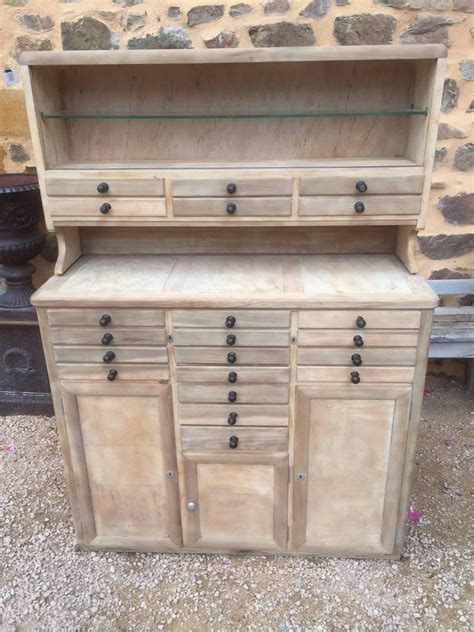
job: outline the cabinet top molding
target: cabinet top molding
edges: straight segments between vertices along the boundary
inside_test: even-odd
[[[245,63],[325,61],[388,60],[443,58],[447,56],[446,46],[435,44],[419,45],[389,45],[290,47],[251,49],[231,49],[155,50],[116,50],[29,52],[21,53],[20,64],[29,66],[70,65],[181,64],[216,63]]]

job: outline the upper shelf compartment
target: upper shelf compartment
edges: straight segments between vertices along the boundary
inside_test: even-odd
[[[151,51],[153,60],[146,64],[144,56],[132,56],[127,52],[127,62],[112,64],[110,54],[105,64],[99,59],[97,65],[89,64],[89,57],[75,54],[72,65],[67,65],[69,57],[56,56],[62,65],[34,65],[30,68],[33,94],[46,169],[77,168],[108,164],[118,168],[136,168],[145,163],[151,168],[178,168],[182,165],[211,168],[226,165],[248,165],[252,168],[310,166],[325,160],[409,161],[419,165],[423,163],[425,138],[430,116],[433,79],[439,50],[428,46],[430,55],[425,59],[418,48],[406,47],[396,59],[390,47],[373,47],[375,52],[365,51],[365,47],[353,47],[360,50],[362,58],[348,59],[348,52],[339,53],[328,61],[321,52],[285,51],[226,55],[213,51],[220,63],[211,63],[212,55],[207,50],[200,61],[187,62],[190,51],[179,57],[173,50],[173,58],[183,62],[159,63],[159,52]],[[126,55],[117,50],[117,57]]]

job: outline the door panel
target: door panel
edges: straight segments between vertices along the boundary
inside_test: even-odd
[[[181,536],[172,412],[171,387],[149,382],[141,383],[125,382],[117,383],[77,382],[61,382],[67,428],[70,438],[71,454],[86,544],[96,546],[134,548],[150,548],[157,547],[175,549],[181,545]],[[170,478],[166,472],[174,473]]]
[[[298,388],[297,398],[294,481],[294,495],[292,545],[293,551],[353,555],[386,554],[393,552],[409,414],[411,390],[407,387],[364,387],[356,391],[342,387],[309,387]]]
[[[185,546],[192,548],[226,551],[250,550],[271,551],[286,549],[288,478],[288,455],[282,453],[262,454],[194,453],[184,453],[184,465],[186,494],[185,503]],[[189,503],[197,504],[194,510],[189,510]]]

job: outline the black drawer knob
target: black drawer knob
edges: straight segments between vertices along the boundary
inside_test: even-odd
[[[236,213],[237,209],[237,205],[234,203],[228,203],[226,207],[226,212],[230,215],[232,215]]]
[[[229,383],[233,383],[237,382],[237,374],[235,371],[231,371],[228,375],[228,379]]]
[[[113,335],[110,333],[105,333],[102,338],[101,341],[102,345],[109,345],[112,341],[113,339]]]
[[[234,352],[229,352],[227,355],[227,359],[228,363],[233,364],[237,361],[237,354]]]
[[[109,213],[111,209],[112,208],[110,203],[104,203],[99,207],[100,213],[105,215]]]
[[[351,360],[354,366],[361,366],[362,364],[362,359],[360,354],[356,353],[351,356]]]
[[[360,348],[361,347],[365,344],[364,343],[362,336],[358,335],[354,335],[353,339],[355,346]]]
[[[113,351],[108,351],[104,354],[103,358],[103,362],[108,363],[112,362],[115,359],[116,355]]]
[[[365,319],[361,316],[358,316],[356,320],[356,326],[361,329],[365,328],[366,327],[366,323]]]
[[[363,202],[362,202],[359,201],[354,204],[354,209],[356,213],[360,214],[364,213],[365,209],[365,206]]]
[[[226,338],[226,344],[230,346],[233,346],[236,342],[236,336],[233,334],[228,334]]]
[[[356,188],[358,192],[365,193],[368,189],[368,188],[367,184],[363,181],[361,180],[356,183]]]
[[[229,391],[228,396],[228,400],[230,403],[234,403],[237,399],[237,392],[233,391]]]
[[[106,182],[102,182],[97,185],[97,191],[102,194],[107,193],[109,190],[109,186]]]
[[[104,314],[100,317],[99,322],[100,326],[105,327],[110,324],[111,320],[112,320],[110,315],[106,314]]]
[[[358,384],[360,381],[360,376],[359,372],[355,371],[354,371],[352,372],[351,373],[351,382],[354,384]]]
[[[239,414],[235,412],[231,412],[228,417],[227,422],[228,424],[232,426],[236,424],[238,415]]]
[[[231,436],[229,439],[229,446],[231,449],[235,449],[239,446],[238,445],[239,440],[237,436]]]
[[[107,375],[107,379],[110,381],[114,381],[118,375],[118,371],[115,369],[110,369]]]
[[[235,193],[237,190],[237,185],[234,183],[228,183],[226,189],[229,194],[235,194]]]
[[[236,323],[236,319],[233,315],[229,315],[228,317],[227,315],[225,322],[225,326],[228,328],[232,328],[234,327]]]

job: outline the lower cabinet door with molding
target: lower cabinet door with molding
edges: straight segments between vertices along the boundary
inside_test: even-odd
[[[73,482],[81,528],[75,531],[84,533],[82,544],[93,547],[162,550],[176,550],[182,545],[179,511],[179,500],[172,409],[171,386],[148,382],[99,383],[95,381],[61,381],[61,387]]]
[[[243,452],[230,454],[225,452],[194,453],[189,452],[183,455],[186,492],[184,514],[184,544],[186,548],[220,551],[236,551],[252,550],[262,552],[273,552],[286,549],[287,543],[288,453]]]
[[[411,398],[411,388],[404,386],[354,386],[301,386],[297,388],[293,498],[293,522],[291,547],[294,552],[336,555],[389,555],[393,553],[398,518]]]

